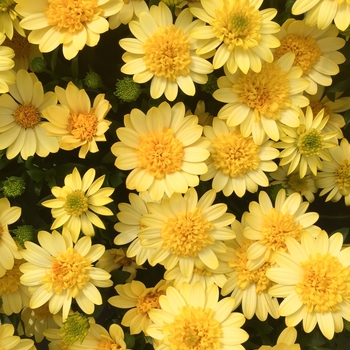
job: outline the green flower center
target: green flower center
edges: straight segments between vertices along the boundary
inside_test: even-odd
[[[325,138],[321,135],[321,132],[316,130],[313,128],[300,135],[299,139],[297,143],[297,147],[299,148],[299,152],[303,155],[307,157],[318,154],[322,149],[323,149],[324,145],[323,139]]]
[[[346,196],[350,194],[350,165],[349,160],[346,159],[341,166],[337,169],[336,168],[335,176],[335,180],[338,186],[340,193],[344,196]]]
[[[85,195],[83,191],[79,190],[75,190],[67,195],[65,205],[64,203],[64,208],[66,211],[68,215],[79,216],[84,212],[88,211],[88,199]]]

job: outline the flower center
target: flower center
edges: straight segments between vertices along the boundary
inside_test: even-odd
[[[196,208],[195,211],[184,214],[179,214],[174,218],[170,218],[164,223],[161,231],[161,235],[163,239],[162,247],[166,250],[169,249],[172,254],[183,257],[196,257],[201,250],[207,246],[214,244],[215,240],[213,236],[208,233],[214,228],[213,224],[202,217],[200,208]]]
[[[296,285],[296,291],[300,296],[302,301],[306,306],[308,313],[315,312],[319,313],[330,312],[336,312],[340,310],[339,303],[350,297],[350,270],[341,264],[337,257],[333,256],[328,253],[324,255],[319,253],[315,257],[301,263],[304,273],[303,280]]]
[[[343,161],[342,165],[337,168],[335,172],[335,180],[337,184],[338,188],[340,192],[343,196],[346,196],[350,194],[350,163],[348,159],[347,159]]]
[[[39,307],[35,309],[32,309],[32,313],[35,318],[46,319],[53,315],[49,312],[49,304],[47,301],[46,303]]]
[[[86,258],[75,252],[73,248],[69,247],[64,253],[60,253],[57,257],[53,257],[53,262],[50,273],[44,276],[42,279],[46,284],[45,288],[48,292],[52,287],[56,295],[60,295],[64,290],[69,290],[69,296],[74,298],[78,295],[79,291],[85,287],[86,283],[90,280],[89,271],[91,268],[91,260]]]
[[[0,297],[6,294],[11,294],[16,292],[21,284],[20,282],[20,278],[22,274],[20,270],[19,271],[19,267],[22,263],[22,260],[17,260],[16,258],[13,268],[10,270],[6,270],[6,272],[4,276],[0,278]]]
[[[48,24],[51,26],[56,26],[57,30],[61,30],[62,29],[67,30],[72,33],[82,30],[85,22],[91,22],[99,17],[99,15],[102,11],[98,6],[98,0],[48,0],[49,6],[44,12],[48,19]]]
[[[7,46],[13,49],[15,53],[15,59],[18,58],[28,58],[30,53],[30,44],[27,39],[27,38],[22,36],[16,31],[14,31],[12,39],[6,38],[3,44],[5,46]],[[0,3],[0,7],[1,9],[1,5]]]
[[[91,141],[97,132],[98,119],[96,115],[88,113],[83,112],[83,113],[70,112],[70,117],[68,121],[67,131],[69,131],[75,139],[79,139],[85,141]]]
[[[264,238],[260,239],[260,243],[267,247],[267,252],[265,252],[269,255],[265,257],[265,261],[270,261],[271,257],[269,256],[272,252],[279,251],[286,251],[286,246],[285,241],[286,237],[292,237],[299,241],[302,231],[303,233],[303,228],[301,224],[295,222],[295,215],[285,214],[274,208],[272,208],[264,217],[263,227],[261,232]]]
[[[156,291],[147,294],[138,298],[138,301],[136,306],[137,310],[137,313],[142,314],[146,314],[152,309],[160,309],[159,298],[160,296],[165,294],[165,292],[161,291],[156,292]]]
[[[297,192],[302,193],[308,190],[309,186],[308,187],[308,182],[307,178],[300,178],[300,177],[299,173],[295,174],[292,174],[287,177],[287,184],[293,191]]]
[[[269,119],[279,120],[281,111],[291,106],[292,102],[289,97],[290,87],[288,77],[288,72],[283,71],[278,64],[274,62],[272,63],[263,63],[261,72],[257,73],[250,70],[247,74],[242,74],[232,88],[235,93],[239,94],[238,102],[245,103],[246,105],[254,110],[255,119],[259,120],[261,115]]]
[[[211,156],[214,161],[214,166],[222,171],[225,175],[229,175],[234,178],[237,177],[241,177],[245,174],[254,170],[258,169],[260,161],[259,155],[260,147],[255,144],[252,137],[243,137],[239,131],[233,131],[228,134],[220,135],[220,137],[214,140],[212,144],[213,151],[211,152]]]
[[[213,275],[213,273],[207,269],[206,269],[204,265],[203,268],[200,268],[196,266],[194,266],[192,275],[197,274],[199,276],[204,276],[208,277]]]
[[[313,155],[317,155],[323,148],[324,144],[323,140],[325,136],[321,135],[321,131],[318,131],[313,128],[312,128],[299,136],[299,138],[297,144],[300,154],[305,155],[303,156],[309,157]]]
[[[97,350],[121,350],[124,348],[120,346],[120,345],[113,342],[112,340],[108,339],[103,339],[99,341],[98,344]]]
[[[84,212],[88,211],[88,198],[87,198],[82,190],[74,190],[74,191],[68,194],[67,194],[65,203],[63,207],[68,215],[79,216]]]
[[[262,17],[259,11],[249,4],[251,3],[246,0],[229,1],[225,0],[222,7],[215,9],[215,18],[210,23],[213,29],[215,36],[227,45],[229,51],[233,51],[237,45],[245,50],[257,46],[261,40],[260,30],[262,26],[261,21]]]
[[[332,110],[326,105],[319,101],[311,101],[309,105],[311,108],[314,116],[316,116],[323,108],[324,110],[324,116],[332,115]]]
[[[322,52],[314,38],[310,36],[305,36],[297,34],[287,34],[281,41],[280,47],[276,50],[275,54],[275,58],[277,59],[285,54],[285,53],[292,52],[295,54],[295,58],[294,65],[299,66],[302,70],[304,74],[308,74],[312,68],[321,56]]]
[[[173,25],[166,27],[161,27],[146,40],[143,46],[145,54],[143,59],[148,70],[156,76],[165,78],[171,81],[175,81],[178,76],[187,76],[190,71],[189,67],[191,63],[190,48],[190,44],[188,36],[182,30],[177,28]]]
[[[175,317],[172,323],[163,325],[163,331],[169,332],[169,341],[171,345],[171,350],[199,350],[218,349],[222,347],[220,340],[222,333],[219,322],[212,317],[212,309],[203,309],[190,306],[184,306],[179,314]]]
[[[78,341],[82,343],[86,336],[89,330],[90,326],[89,320],[87,316],[77,313],[69,315],[63,324],[58,333],[63,337],[63,342],[69,346]]]
[[[5,12],[7,12],[9,7],[10,7],[16,3],[12,0],[0,0],[0,11]]]
[[[21,127],[26,128],[32,128],[38,124],[41,120],[40,114],[39,113],[37,109],[29,103],[25,103],[25,104],[19,106],[15,112],[14,113],[14,118],[18,125],[19,124]]]
[[[147,169],[148,172],[157,179],[162,179],[167,174],[179,171],[184,153],[183,148],[183,144],[175,137],[172,129],[166,128],[160,133],[153,132],[146,136],[141,134],[139,147],[137,153],[140,163],[140,167]]]

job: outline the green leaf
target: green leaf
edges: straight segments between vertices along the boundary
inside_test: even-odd
[[[350,228],[348,227],[343,227],[341,228],[340,228],[334,231],[330,234],[330,236],[338,232],[340,232],[343,236],[344,241],[345,241],[349,233]]]
[[[27,172],[31,179],[32,179],[37,182],[41,181],[44,177],[44,172],[42,170],[36,169],[28,169]]]
[[[124,333],[124,340],[126,344],[126,346],[128,349],[132,349],[135,345],[135,338],[134,336],[129,334],[130,333]]]

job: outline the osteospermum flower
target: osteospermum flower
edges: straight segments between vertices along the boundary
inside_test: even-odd
[[[100,94],[96,96],[92,105],[89,97],[87,93],[84,89],[80,90],[71,82],[69,82],[66,89],[56,86],[55,92],[61,105],[48,107],[44,114],[45,117],[49,122],[44,123],[44,128],[48,131],[48,135],[58,137],[60,141],[60,148],[66,150],[71,150],[80,147],[79,154],[79,158],[85,158],[88,152],[95,153],[99,151],[98,147],[96,142],[102,141],[106,141],[105,134],[112,122],[104,119],[111,107],[108,101],[104,98],[104,94]]]
[[[139,192],[148,191],[150,196],[153,200],[160,200],[165,193],[168,197],[173,193],[185,193],[189,186],[193,187],[199,184],[199,175],[203,174],[208,170],[204,162],[209,157],[208,147],[210,142],[202,136],[203,127],[198,124],[198,117],[193,115],[185,116],[185,106],[181,101],[172,107],[166,102],[162,102],[158,108],[152,107],[145,115],[140,109],[133,109],[130,114],[124,116],[124,127],[117,128],[117,135],[120,141],[114,144],[111,148],[112,153],[117,157],[115,164],[121,170],[132,170],[126,180],[126,187],[131,190],[135,189]]]
[[[160,348],[166,350],[189,350],[194,349],[199,350],[218,349],[216,350],[233,349],[244,349],[240,344],[244,343],[249,337],[247,333],[240,327],[244,324],[245,320],[244,316],[240,313],[236,312],[232,312],[234,307],[234,299],[230,297],[224,298],[218,302],[219,292],[218,287],[214,284],[205,289],[199,281],[196,285],[183,284],[178,291],[173,287],[168,287],[166,294],[159,298],[160,309],[154,309],[149,312],[150,317],[154,324],[148,327],[147,332],[150,336],[160,342]]]
[[[0,198],[0,256],[2,257],[0,260],[0,277],[4,277],[6,270],[10,270],[14,267],[15,259],[19,259],[22,257],[18,251],[18,247],[16,243],[12,237],[9,232],[8,225],[9,225],[17,221],[21,215],[21,208],[16,206],[10,206],[10,201],[6,198]]]
[[[181,194],[174,194],[169,198],[165,198],[159,203],[148,203],[149,214],[144,214],[140,221],[144,227],[138,235],[142,249],[152,249],[148,261],[153,266],[159,263],[165,266],[167,270],[172,268],[178,265],[183,276],[190,277],[195,267],[195,259],[199,258],[205,266],[214,269],[219,268],[219,260],[215,253],[226,253],[226,248],[224,241],[233,239],[236,235],[229,226],[235,219],[235,215],[227,213],[227,205],[223,203],[218,203],[213,205],[216,195],[215,190],[208,190],[199,200],[196,190],[191,187],[183,197]]]
[[[315,117],[313,114],[312,109],[308,106],[305,113],[300,109],[300,127],[283,127],[284,134],[281,138],[281,141],[276,143],[275,147],[283,149],[282,150],[279,156],[281,158],[280,165],[281,166],[289,164],[288,175],[291,174],[299,165],[299,174],[302,179],[306,174],[309,168],[313,174],[316,175],[318,169],[322,169],[321,159],[328,161],[331,161],[329,154],[328,149],[337,146],[337,138],[336,140],[337,131],[325,133],[323,131],[324,126],[327,124],[329,117],[324,115],[324,110],[321,110]]]
[[[276,33],[280,30],[280,26],[276,23],[271,21],[277,14],[277,9],[270,8],[259,11],[259,9],[262,4],[263,0],[256,1],[250,0],[222,0],[213,2],[210,0],[202,0],[201,4],[204,8],[196,7],[191,7],[191,12],[197,17],[210,25],[201,25],[191,31],[191,36],[201,40],[202,44],[197,50],[197,54],[201,55],[209,53],[216,49],[213,61],[214,70],[225,65],[228,71],[233,74],[238,69],[245,73],[250,69],[258,73],[262,67],[262,62],[272,62],[274,58],[271,49],[279,46],[279,42],[272,34]]]
[[[307,87],[309,83],[306,79],[302,78],[302,71],[300,67],[293,66],[294,54],[288,53],[272,63],[264,63],[259,74],[250,70],[247,74],[237,71],[234,75],[225,70],[226,76],[218,78],[218,87],[220,88],[213,93],[214,98],[227,104],[218,111],[218,118],[227,120],[227,126],[239,126],[242,135],[246,137],[252,134],[254,142],[260,145],[265,139],[265,135],[275,141],[279,140],[280,136],[280,125],[287,125],[296,127],[300,124],[297,106],[304,107],[309,104],[309,100],[302,94]]]
[[[34,342],[33,340],[29,339],[22,339],[18,336],[14,336],[14,326],[11,324],[1,324],[0,327],[0,347],[7,350],[31,350],[35,349]]]
[[[320,196],[327,194],[326,201],[338,202],[343,197],[347,206],[350,206],[350,146],[349,141],[345,138],[343,138],[338,146],[329,150],[330,160],[329,162],[323,162],[322,171],[318,172],[316,179],[316,184],[319,189],[321,189]]]
[[[12,48],[5,46],[0,45],[0,93],[5,93],[9,91],[9,85],[14,84],[16,80],[16,77],[12,69],[14,67],[14,63],[13,58],[15,54]],[[5,41],[6,37],[4,34],[0,33],[0,44],[1,44]]]
[[[22,284],[30,287],[29,291],[32,295],[29,304],[30,308],[35,309],[49,302],[49,309],[52,314],[57,314],[62,308],[62,319],[66,319],[70,310],[73,298],[75,299],[79,307],[87,314],[92,314],[96,305],[102,305],[102,298],[100,292],[96,287],[110,287],[113,283],[110,279],[110,274],[101,269],[94,267],[92,263],[101,257],[105,249],[103,245],[99,244],[92,245],[91,238],[86,236],[79,239],[74,246],[70,235],[65,234],[61,235],[56,230],[51,233],[42,230],[38,234],[38,241],[40,245],[30,242],[25,242],[25,250],[21,251],[22,256],[27,262],[21,265],[20,269],[23,274],[20,279]]]
[[[46,0],[38,2],[35,0],[16,0],[17,4],[15,9],[23,18],[20,22],[21,27],[31,31],[28,37],[29,42],[39,45],[40,52],[48,52],[52,51],[61,44],[63,44],[63,55],[69,60],[75,57],[79,51],[83,49],[85,45],[92,47],[97,45],[101,34],[109,30],[109,24],[106,18],[118,12],[123,7],[123,0],[92,0],[88,1],[78,0]]]
[[[42,202],[42,205],[49,208],[52,208],[51,212],[54,219],[51,229],[55,229],[63,226],[63,231],[71,235],[73,242],[76,242],[81,232],[85,235],[90,236],[94,236],[95,232],[93,225],[105,230],[105,226],[101,220],[96,214],[103,215],[113,215],[113,212],[108,208],[104,206],[113,201],[109,196],[114,192],[114,188],[108,187],[101,188],[105,178],[105,174],[94,181],[96,171],[92,167],[87,171],[82,178],[76,167],[73,172],[65,177],[63,187],[54,186],[51,190],[53,195],[57,198]]]
[[[311,84],[305,89],[307,93],[314,95],[317,91],[318,85],[324,86],[328,86],[332,84],[332,80],[331,76],[335,75],[339,73],[339,69],[338,64],[345,63],[345,56],[338,51],[345,45],[345,40],[337,36],[339,30],[333,25],[332,25],[323,30],[319,30],[316,26],[310,27],[302,20],[288,19],[283,25],[280,32],[275,35],[281,40],[281,45],[274,53],[274,57],[278,58],[288,52],[293,52],[295,55],[294,65],[298,66],[303,70],[303,75]]]
[[[262,191],[259,194],[259,202],[252,201],[249,206],[249,211],[244,213],[242,219],[244,223],[244,236],[248,239],[255,241],[247,250],[248,268],[253,270],[261,266],[266,262],[275,263],[275,253],[281,251],[286,251],[286,237],[292,237],[299,241],[303,232],[307,231],[315,237],[319,234],[320,228],[313,225],[318,219],[319,215],[315,212],[306,212],[310,202],[303,202],[300,193],[294,193],[287,197],[284,189],[281,189],[276,196],[274,207],[266,192]]]
[[[173,17],[171,11],[164,3],[160,2],[158,6],[152,6],[149,12],[145,11],[141,12],[138,19],[129,23],[130,30],[136,38],[127,38],[121,39],[119,43],[122,48],[127,51],[122,57],[125,63],[120,70],[125,74],[132,74],[135,82],[140,83],[144,83],[151,80],[150,93],[152,98],[156,99],[164,94],[168,101],[173,101],[177,96],[179,87],[186,95],[194,96],[195,92],[195,87],[194,82],[204,85],[207,81],[207,75],[213,71],[211,63],[196,55],[195,51],[198,46],[197,41],[189,35],[190,30],[199,24],[199,21],[194,21],[189,9],[183,9],[173,24]]]
[[[335,333],[343,331],[343,318],[350,322],[350,273],[349,269],[350,261],[350,247],[342,250],[343,236],[340,232],[334,234],[329,238],[326,231],[322,231],[315,240],[309,232],[303,232],[300,243],[291,237],[286,240],[288,252],[276,252],[275,259],[278,266],[267,270],[267,276],[278,284],[270,288],[269,293],[274,296],[283,298],[279,308],[280,315],[285,317],[286,326],[295,326],[302,321],[304,332],[309,333],[318,325],[323,335],[328,339],[332,339]]]
[[[245,194],[246,190],[253,193],[257,191],[259,186],[269,186],[269,181],[265,172],[270,172],[276,170],[278,166],[271,160],[278,157],[279,153],[277,149],[272,147],[273,141],[265,139],[260,146],[255,143],[252,136],[245,137],[241,133],[238,127],[228,127],[225,122],[215,117],[212,126],[204,126],[204,134],[211,142],[209,149],[211,155],[207,161],[208,171],[199,178],[204,181],[213,179],[212,184],[213,189],[217,192],[222,191],[225,196],[230,196],[234,191],[237,196],[241,197]]]
[[[12,39],[13,36],[16,32],[25,37],[24,29],[19,25],[19,19],[18,14],[15,10],[16,2],[18,1],[12,0],[2,0],[0,3],[0,33],[5,34],[8,38]]]
[[[299,350],[301,349],[299,344],[295,344],[295,342],[297,338],[297,332],[295,328],[293,327],[287,327],[279,335],[275,346],[264,345],[262,346],[258,349],[256,350]]]

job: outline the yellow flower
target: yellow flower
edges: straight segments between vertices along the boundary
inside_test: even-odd
[[[292,12],[294,15],[298,15],[306,13],[305,19],[307,24],[311,26],[317,25],[320,30],[326,29],[332,22],[334,20],[336,26],[341,30],[345,31],[350,23],[350,19],[349,15],[350,9],[350,4],[346,1],[339,0],[335,1],[313,0],[314,1],[306,0],[296,0],[292,7]]]
[[[287,327],[298,325],[302,320],[304,332],[309,333],[318,325],[323,335],[328,339],[332,339],[335,333],[343,331],[343,318],[350,322],[350,248],[342,249],[343,237],[341,233],[335,233],[329,238],[326,231],[322,231],[315,240],[309,232],[303,232],[300,243],[291,237],[287,237],[286,244],[289,252],[279,252],[275,254],[275,259],[278,266],[267,270],[267,276],[277,284],[269,289],[269,294],[284,299],[280,305],[279,310],[280,315],[284,317]]]
[[[248,268],[253,270],[261,266],[266,262],[275,263],[275,254],[280,251],[286,251],[286,237],[292,237],[299,241],[303,232],[308,231],[315,237],[319,234],[320,228],[313,225],[318,219],[319,215],[315,212],[306,212],[310,202],[302,202],[301,194],[295,193],[286,198],[286,194],[285,190],[281,189],[276,196],[275,205],[274,207],[266,192],[262,191],[259,194],[259,202],[252,201],[249,206],[249,211],[244,213],[242,219],[242,223],[244,227],[244,236],[248,239],[255,241],[247,250]]]
[[[50,52],[63,43],[63,54],[65,58],[69,60],[73,58],[87,45],[91,47],[96,46],[100,38],[100,34],[109,30],[109,24],[106,18],[118,12],[123,5],[123,0],[44,0],[39,2],[36,0],[16,0],[17,4],[15,9],[23,18],[20,22],[21,27],[31,31],[28,37],[29,42],[39,45],[40,52]]]
[[[160,280],[153,288],[147,288],[141,281],[133,281],[130,283],[115,285],[115,289],[119,295],[110,297],[107,301],[116,308],[125,308],[129,309],[123,317],[121,324],[124,326],[130,327],[130,334],[137,334],[143,332],[147,335],[147,327],[152,324],[152,322],[149,317],[149,313],[151,310],[160,308],[159,301],[159,297],[164,294],[169,285],[166,281]]]
[[[1,0],[0,5],[0,33],[5,34],[8,38],[12,39],[13,36],[16,32],[25,37],[24,29],[20,27],[19,22],[18,14],[15,10],[16,0]]]
[[[231,226],[236,234],[236,239],[233,246],[228,248],[230,257],[228,263],[231,269],[230,276],[222,288],[221,293],[224,296],[231,294],[235,301],[234,308],[235,309],[242,304],[242,311],[245,317],[250,320],[255,314],[260,321],[265,321],[270,314],[275,319],[279,318],[278,309],[279,304],[277,298],[271,297],[268,293],[269,288],[273,285],[272,281],[266,276],[266,271],[271,267],[271,263],[266,262],[261,266],[254,270],[249,270],[248,265],[247,251],[254,241],[249,240],[243,236],[243,232],[244,226],[236,220]]]
[[[326,125],[329,118],[328,116],[324,116],[324,110],[321,110],[314,118],[312,110],[308,105],[305,113],[300,109],[300,127],[283,127],[284,134],[281,138],[281,141],[276,143],[275,147],[283,149],[282,150],[279,156],[281,158],[280,167],[289,164],[288,175],[291,174],[299,165],[299,172],[300,178],[304,178],[309,168],[316,177],[317,169],[322,169],[322,165],[321,158],[327,161],[331,161],[329,154],[328,149],[337,146],[337,131],[325,133],[323,131],[324,126]]]
[[[201,100],[197,102],[197,104],[194,112],[193,114],[191,110],[187,110],[186,115],[190,115],[194,114],[194,115],[198,116],[198,123],[203,126],[208,125],[212,125],[213,116],[208,112],[206,112],[205,107],[205,101]]]
[[[147,203],[150,214],[144,214],[141,219],[143,227],[138,235],[142,249],[152,250],[148,259],[150,264],[154,266],[160,262],[168,270],[178,265],[183,276],[190,277],[195,267],[196,259],[200,259],[205,266],[216,270],[219,266],[219,260],[215,253],[221,254],[226,252],[226,246],[224,241],[233,239],[236,235],[229,226],[235,220],[235,216],[227,212],[227,204],[219,203],[213,205],[216,195],[215,190],[209,190],[199,199],[195,189],[191,187],[184,196],[180,194],[174,194],[169,198],[165,198],[159,203]]]
[[[66,319],[70,310],[73,297],[79,306],[85,314],[93,314],[95,305],[102,305],[102,298],[100,292],[96,287],[110,287],[113,283],[110,279],[110,274],[103,270],[93,266],[92,263],[101,257],[105,249],[103,245],[99,244],[92,245],[91,238],[86,236],[78,240],[74,246],[70,235],[65,234],[61,235],[56,230],[51,233],[44,231],[39,231],[38,236],[39,245],[29,241],[25,242],[25,250],[21,251],[22,256],[27,262],[21,265],[20,269],[23,274],[20,279],[22,284],[29,287],[29,291],[32,295],[29,304],[29,308],[36,309],[49,301],[49,309],[52,314],[57,314],[62,308],[62,315],[63,321]]]
[[[112,122],[104,119],[111,107],[108,101],[104,98],[104,94],[100,94],[96,96],[92,105],[89,97],[87,93],[84,89],[80,90],[71,82],[69,82],[66,89],[56,86],[55,92],[61,105],[48,107],[44,113],[45,118],[50,122],[44,123],[43,127],[48,131],[48,135],[58,137],[60,141],[60,148],[66,150],[72,150],[80,147],[79,154],[79,158],[85,158],[88,152],[95,153],[99,151],[96,142],[102,141],[106,141],[105,134]]]
[[[8,350],[32,350],[36,349],[34,345],[34,341],[30,339],[22,339],[18,336],[14,336],[14,328],[12,324],[1,324],[0,327],[0,348]]]
[[[120,141],[114,144],[110,149],[117,158],[115,162],[116,167],[122,170],[128,170],[133,169],[126,179],[126,187],[131,190],[135,189],[139,192],[148,191],[150,196],[153,200],[160,200],[165,193],[168,197],[175,193],[185,193],[189,187],[193,187],[199,184],[199,175],[203,174],[208,170],[204,162],[209,157],[208,147],[210,142],[202,136],[203,127],[198,124],[198,117],[194,115],[185,116],[185,106],[181,101],[172,107],[166,102],[162,102],[158,108],[152,107],[145,115],[140,109],[133,109],[130,114],[124,116],[124,127],[117,128],[117,135]]]
[[[54,186],[51,190],[53,195],[57,198],[42,202],[42,205],[52,209],[51,213],[55,220],[50,228],[53,229],[63,226],[63,233],[66,232],[71,235],[73,242],[76,242],[81,232],[88,236],[94,236],[95,232],[93,225],[105,230],[105,226],[101,220],[96,214],[109,216],[114,214],[109,208],[104,206],[113,201],[109,196],[114,192],[114,188],[108,187],[101,188],[105,178],[105,174],[94,181],[96,171],[92,167],[87,171],[82,178],[76,167],[73,172],[65,177],[63,187]]]
[[[345,138],[343,138],[338,146],[329,150],[330,160],[329,162],[322,162],[322,171],[318,172],[316,179],[316,184],[319,189],[321,189],[320,196],[327,194],[326,201],[330,200],[334,202],[338,201],[343,197],[347,206],[350,206],[350,148],[349,141]]]
[[[213,61],[214,69],[218,69],[224,65],[230,73],[234,74],[238,68],[246,74],[250,69],[258,73],[262,67],[262,62],[272,62],[274,58],[271,49],[279,46],[279,42],[277,38],[272,35],[280,30],[280,26],[276,23],[271,21],[277,15],[277,9],[269,8],[259,11],[263,1],[243,0],[218,0],[214,2],[211,0],[201,0],[203,8],[197,7],[191,7],[191,12],[197,17],[210,25],[207,26],[203,25],[199,26],[191,31],[190,35],[204,42],[196,52],[200,55],[211,53],[216,49]]]
[[[275,346],[271,346],[265,345],[261,346],[258,350],[299,350],[301,349],[299,344],[295,344],[295,343],[297,336],[297,332],[295,328],[293,327],[286,327],[280,334],[277,340],[277,342]]]
[[[301,78],[302,72],[300,67],[293,66],[294,54],[288,53],[272,63],[264,63],[259,74],[250,70],[247,74],[237,71],[234,75],[225,70],[226,76],[218,78],[218,87],[220,88],[213,93],[214,98],[227,104],[219,110],[218,115],[219,119],[227,119],[227,126],[239,126],[242,135],[246,137],[252,134],[254,142],[259,145],[264,141],[266,135],[276,142],[280,137],[280,125],[287,125],[296,127],[300,124],[299,119],[297,106],[304,107],[309,104],[309,100],[302,94],[309,84],[308,80]]]
[[[16,77],[12,69],[14,65],[13,57],[16,55],[12,48],[5,46],[0,45],[0,94],[9,92],[9,85],[14,84],[16,80]],[[5,34],[0,33],[0,44],[3,44],[6,38]]]
[[[4,277],[6,270],[10,270],[14,267],[15,259],[21,259],[21,255],[18,251],[18,247],[14,240],[10,234],[7,226],[17,221],[21,215],[21,208],[16,206],[10,206],[10,201],[6,198],[0,198],[0,257],[1,255],[0,264],[0,277]]]
[[[207,75],[213,71],[211,63],[200,57],[195,54],[197,46],[197,40],[189,36],[190,30],[199,24],[199,21],[194,21],[189,9],[182,10],[174,24],[172,14],[170,10],[164,3],[160,2],[158,6],[152,6],[150,12],[144,11],[140,13],[138,19],[129,23],[130,30],[136,38],[127,38],[121,39],[119,43],[122,48],[127,51],[122,57],[125,63],[120,70],[125,74],[132,74],[135,82],[142,83],[152,80],[150,88],[151,98],[156,99],[160,97],[164,94],[167,100],[172,101],[177,97],[179,87],[186,95],[194,96],[195,92],[195,87],[194,82],[204,85],[207,81]]]
[[[345,44],[345,40],[338,37],[338,30],[333,24],[326,29],[320,31],[316,26],[310,27],[302,20],[288,19],[283,25],[280,32],[276,35],[281,42],[281,46],[275,50],[274,55],[276,59],[289,52],[294,53],[295,57],[294,64],[302,69],[304,78],[308,79],[310,85],[305,89],[307,93],[312,95],[316,94],[319,85],[324,86],[328,86],[332,84],[332,80],[331,76],[339,73],[339,69],[338,64],[345,63],[345,56],[337,50],[341,49]]]
[[[252,193],[256,192],[259,186],[269,186],[269,182],[265,172],[270,172],[276,170],[278,166],[271,160],[278,157],[279,153],[276,149],[272,147],[273,142],[266,137],[260,146],[256,144],[251,136],[245,137],[241,133],[237,127],[228,127],[225,122],[215,117],[213,121],[213,126],[204,126],[204,135],[211,141],[211,145],[209,149],[211,156],[207,161],[208,169],[207,173],[201,175],[200,179],[204,181],[213,179],[212,186],[216,192],[223,191],[224,196],[230,196],[234,191],[237,196],[241,197],[245,194],[246,190]]]
[[[148,327],[147,332],[151,337],[160,342],[160,348],[166,350],[202,350],[215,349],[220,350],[229,349],[243,349],[242,345],[249,337],[247,332],[240,328],[244,324],[245,320],[244,316],[240,313],[232,311],[234,307],[234,299],[230,297],[224,298],[219,301],[219,292],[218,287],[214,284],[205,289],[199,281],[196,285],[183,284],[178,291],[173,287],[168,287],[165,295],[159,297],[160,309],[154,309],[149,312],[150,317],[154,324]]]

